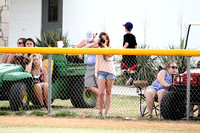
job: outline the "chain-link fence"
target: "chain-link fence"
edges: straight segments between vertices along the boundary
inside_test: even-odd
[[[194,111],[189,113],[193,113],[194,118],[198,116],[198,112],[197,105],[200,105],[199,78],[200,73],[199,64],[199,57],[192,57],[188,59],[186,57],[178,56],[153,56],[149,55],[145,56],[137,56],[137,66],[132,70],[123,68],[121,63],[122,59],[122,55],[114,55],[108,59],[102,55],[97,55],[98,59],[102,58],[103,61],[98,64],[100,68],[97,70],[102,71],[114,72],[110,69],[115,69],[115,78],[107,73],[108,76],[104,79],[98,77],[96,84],[98,85],[98,91],[102,91],[100,94],[89,88],[85,87],[85,77],[88,65],[85,63],[87,58],[79,59],[78,55],[52,54],[54,55],[42,55],[42,66],[47,69],[53,68],[46,73],[42,69],[37,74],[36,69],[29,74],[25,69],[30,61],[22,56],[13,56],[14,62],[10,63],[0,63],[0,100],[1,98],[0,106],[0,110],[6,110],[15,111],[21,109],[29,110],[38,109],[48,106],[53,108],[52,112],[49,108],[49,113],[65,110],[71,110],[81,114],[86,112],[93,116],[97,116],[97,115],[101,109],[97,104],[102,104],[103,112],[108,111],[110,116],[128,118],[138,118],[145,117],[149,114],[146,105],[146,98],[144,94],[146,87],[151,85],[156,80],[158,72],[165,68],[165,64],[166,64],[173,60],[176,64],[178,66],[179,74],[173,75],[173,80],[169,92],[166,93],[161,101],[161,113],[165,119],[182,119],[186,116],[189,105],[186,98],[190,98],[190,104],[195,106]],[[34,81],[41,76],[41,73],[45,79],[46,74],[48,75],[49,86],[51,91],[46,90],[44,84],[37,88]],[[158,103],[160,98],[154,97],[152,117],[158,118],[160,113]],[[111,68],[104,68],[107,65],[106,62],[112,66]],[[188,95],[187,87],[190,87],[190,95]],[[189,79],[188,78],[188,70],[190,70]],[[190,85],[188,86],[188,81],[190,81]],[[107,80],[106,78],[112,79],[113,80]],[[47,95],[48,91],[51,95]],[[109,81],[114,81],[112,87],[112,82]]]

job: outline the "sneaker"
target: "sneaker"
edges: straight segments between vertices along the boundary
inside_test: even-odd
[[[109,113],[107,112],[106,111],[104,115],[106,116],[109,116]]]
[[[129,86],[130,84],[133,80],[133,78],[129,78],[126,83],[125,86]]]
[[[99,112],[97,116],[100,117],[102,116],[102,112]]]
[[[131,85],[130,88],[135,88],[135,85]]]

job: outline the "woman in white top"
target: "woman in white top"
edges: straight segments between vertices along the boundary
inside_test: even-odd
[[[106,95],[105,112],[105,116],[106,116],[110,115],[108,113],[110,107],[111,99],[111,92],[114,82],[114,81],[116,77],[116,73],[115,69],[114,62],[113,62],[109,60],[112,56],[113,55],[97,55],[96,60],[95,70],[95,74],[97,78],[98,83],[99,95],[99,111],[98,116],[102,116],[103,106],[104,102],[105,88],[106,90]],[[86,46],[86,48],[111,48],[110,44],[110,40],[108,34],[104,32],[101,32],[99,36],[99,38],[97,42],[91,44]]]

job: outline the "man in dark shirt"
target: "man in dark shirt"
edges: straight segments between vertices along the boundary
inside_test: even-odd
[[[134,77],[134,71],[133,71],[137,66],[137,60],[135,55],[123,55],[122,58],[121,67],[124,72],[123,72],[125,75],[127,79],[126,85],[128,86],[133,81]],[[130,48],[134,49],[137,48],[137,44],[135,36],[131,33],[132,27],[133,29],[133,24],[130,22],[128,22],[122,26],[126,27],[125,28],[126,34],[124,35],[123,48]],[[129,70],[129,74],[128,72]]]

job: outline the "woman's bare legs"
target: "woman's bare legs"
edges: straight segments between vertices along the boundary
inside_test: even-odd
[[[98,88],[94,87],[87,87],[87,88],[96,94],[97,98],[97,104],[99,104],[99,92]]]
[[[167,92],[167,91],[168,90],[162,89],[158,91],[157,94],[159,106],[159,112],[160,112],[158,116],[160,120],[162,118],[160,108],[160,104],[163,97]]]
[[[107,80],[103,79],[98,79],[98,83],[99,95],[99,112],[101,112],[102,114],[104,101],[105,85],[105,81]]]
[[[42,87],[44,91],[44,96],[47,107],[48,105],[48,83],[42,83]]]
[[[111,99],[111,93],[114,82],[114,79],[106,78],[106,101],[105,112],[108,112],[110,107]]]
[[[39,101],[41,106],[44,106],[43,98],[45,99],[46,104],[48,107],[48,83],[37,83],[34,87],[34,92]],[[43,93],[44,93],[44,97],[43,97]],[[43,91],[42,89],[43,87]],[[44,108],[43,110],[45,110]]]
[[[40,83],[36,84],[35,84],[34,88],[34,92],[37,98],[40,103],[40,105],[44,106],[42,105],[44,105],[43,98],[43,93],[42,95],[43,91],[42,93],[42,87]]]
[[[156,95],[156,91],[152,88],[153,89],[149,89],[145,92],[146,102],[148,112],[148,116],[149,114],[151,117],[152,114],[153,106]]]
[[[167,92],[167,90],[163,89],[162,89],[158,91],[157,94],[159,106],[159,113],[160,111],[160,104],[163,97]]]

